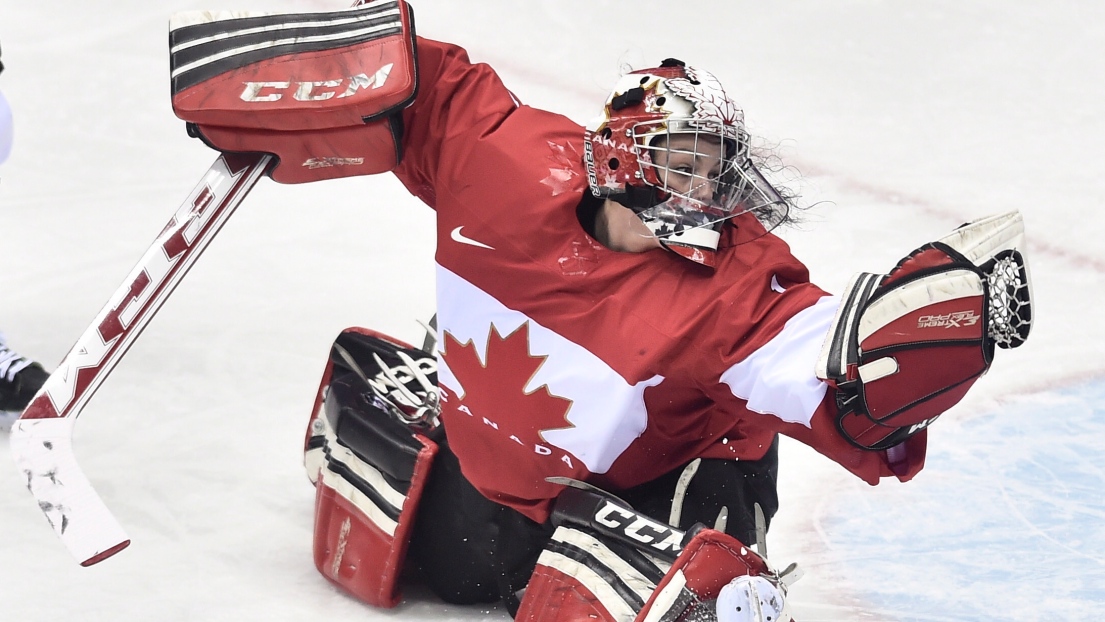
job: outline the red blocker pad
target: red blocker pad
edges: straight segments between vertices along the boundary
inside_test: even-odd
[[[438,446],[419,429],[401,422],[380,407],[362,379],[342,364],[334,352],[326,368],[307,432],[304,461],[309,478],[316,486],[314,562],[321,573],[344,590],[375,607],[394,607],[400,600],[399,581],[420,500]],[[379,371],[370,353],[379,352],[385,357],[396,349],[416,350],[371,331],[353,328],[343,332],[335,344],[350,353],[370,379]]]
[[[187,12],[174,15],[170,27],[172,106],[178,117],[188,122],[190,132],[220,151],[273,153],[279,160],[269,174],[281,183],[300,183],[324,179],[385,172],[395,167],[401,156],[397,138],[402,129],[397,113],[413,101],[417,85],[412,14],[404,0],[392,0],[343,11],[290,14],[219,11]]]

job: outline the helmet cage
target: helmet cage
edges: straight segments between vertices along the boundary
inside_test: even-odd
[[[750,164],[747,134],[732,126],[709,122],[693,123],[649,122],[636,123],[632,128],[633,143],[639,168],[634,177],[657,189],[665,196],[679,196],[702,204],[705,212],[720,215],[732,213],[748,193],[754,182],[741,172]]]
[[[655,190],[651,194],[657,201],[647,207],[629,205],[662,243],[671,250],[701,263],[711,264],[709,256],[700,252],[716,250],[724,221],[746,213],[752,212],[769,231],[785,219],[790,206],[765,178],[749,157],[749,139],[743,129],[710,122],[678,123],[649,121],[635,124],[632,129],[633,143],[639,168],[634,177]]]
[[[666,248],[699,263],[712,265],[724,221],[752,211],[768,231],[787,218],[789,204],[753,165],[750,155],[750,139],[744,127],[743,113],[727,96],[714,76],[673,61],[666,61],[661,67],[627,74],[617,83],[601,115],[588,126],[585,136],[585,159],[589,184],[594,196],[611,199],[633,209]]]

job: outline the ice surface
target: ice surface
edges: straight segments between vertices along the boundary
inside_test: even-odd
[[[912,484],[868,487],[801,445],[783,447],[782,509],[771,531],[771,552],[777,562],[799,561],[808,571],[791,595],[798,620],[1089,620],[1105,605],[1105,411],[1105,296],[1105,221],[1098,204],[1105,199],[1105,7],[1076,0],[1050,2],[728,1],[531,0],[527,2],[414,0],[420,34],[464,44],[476,60],[490,62],[522,100],[587,122],[624,66],[644,67],[673,56],[714,72],[744,107],[752,131],[779,147],[812,208],[804,225],[785,234],[821,285],[837,291],[854,271],[888,269],[906,252],[972,218],[1017,208],[1025,212],[1039,320],[1026,347],[998,353],[996,365],[961,405],[932,427],[929,466]],[[12,467],[0,469],[0,615],[5,620],[261,620],[506,619],[499,609],[448,607],[417,591],[395,612],[377,612],[337,592],[311,566],[312,494],[300,463],[303,429],[329,343],[347,325],[363,325],[420,343],[419,319],[432,314],[433,215],[386,177],[293,187],[261,182],[83,413],[74,438],[80,464],[134,541],[128,550],[93,568],[78,568],[54,535]],[[215,157],[187,135],[169,107],[167,25],[172,12],[199,9],[314,10],[343,8],[340,0],[252,0],[244,4],[151,0],[55,4],[0,0],[0,35],[6,68],[0,83],[17,119],[14,152],[0,172],[0,325],[14,347],[51,365],[61,360]]]

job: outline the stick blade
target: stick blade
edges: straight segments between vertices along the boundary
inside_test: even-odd
[[[10,437],[12,455],[24,482],[60,539],[81,566],[89,566],[105,559],[124,549],[131,541],[94,489],[78,465],[72,450],[72,433],[75,417],[38,419],[20,419],[13,428]]]

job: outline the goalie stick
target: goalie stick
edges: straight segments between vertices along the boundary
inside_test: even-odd
[[[269,166],[273,158],[266,154],[221,154],[126,278],[29,404],[13,428],[10,440],[13,458],[29,489],[60,539],[83,567],[95,564],[122,550],[131,542],[78,465],[71,443],[75,422],[85,406],[201,254]]]
[[[183,12],[170,19],[170,66],[173,112],[186,122],[190,133],[222,154],[22,414],[11,435],[12,454],[29,488],[61,540],[83,566],[95,564],[127,547],[129,539],[81,471],[71,448],[75,418],[262,174],[282,183],[301,183],[339,177],[380,173],[394,169],[401,157],[399,112],[414,101],[417,83],[412,12],[403,0],[359,0],[351,10],[305,14],[273,14],[258,12]],[[327,79],[296,82],[294,94],[242,92],[242,80],[256,88],[292,88],[288,78],[320,73]],[[338,87],[348,80],[343,91],[310,94],[315,87]],[[319,160],[342,165],[315,167]]]

